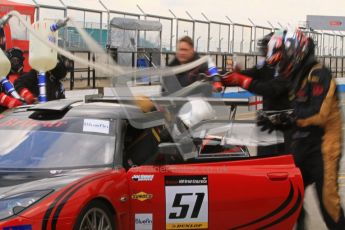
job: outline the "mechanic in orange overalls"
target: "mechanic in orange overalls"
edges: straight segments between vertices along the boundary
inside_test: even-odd
[[[305,187],[315,183],[322,216],[328,228],[336,230],[345,230],[345,219],[343,210],[341,206],[339,191],[338,178],[340,159],[342,155],[342,124],[343,126],[339,97],[335,80],[332,78],[332,74],[330,70],[318,62],[314,54],[315,50],[315,45],[312,39],[304,35],[300,30],[292,31],[276,32],[272,37],[268,46],[269,48],[266,60],[269,65],[278,67],[280,75],[289,81],[289,99],[294,110],[296,119],[296,129],[292,135],[292,149],[296,165],[301,169]],[[304,222],[304,212],[303,210],[299,219],[297,229],[305,229]]]

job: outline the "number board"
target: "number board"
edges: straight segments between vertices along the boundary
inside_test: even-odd
[[[166,210],[166,229],[208,229],[208,176],[196,175],[198,176],[165,176],[165,188]]]

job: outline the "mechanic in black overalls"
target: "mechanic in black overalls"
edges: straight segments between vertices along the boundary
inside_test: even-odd
[[[13,84],[23,72],[24,66],[24,59],[23,51],[17,47],[13,47],[13,48],[8,49],[5,53],[11,64],[11,68],[10,73],[5,77],[7,78],[0,79],[1,80],[0,89],[0,113],[4,111],[9,108],[13,108],[19,106],[20,106],[24,103],[20,100],[19,94],[14,90],[14,86]]]
[[[65,60],[62,56],[58,55],[58,62],[54,69],[46,73],[46,93],[48,101],[60,99],[65,99],[65,91],[61,80],[65,78],[67,74],[67,69],[65,64]],[[33,104],[37,99],[39,95],[38,74],[37,70],[32,70],[27,73],[22,75],[15,81],[14,85],[16,90],[25,101],[28,104]]]
[[[236,71],[222,78],[222,82],[224,86],[239,86],[247,90],[252,93],[259,95],[263,97],[263,111],[274,111],[287,110],[291,108],[288,98],[288,83],[285,79],[278,76],[276,68],[268,65],[266,61],[263,61],[252,68],[244,70],[238,72]],[[290,149],[291,129],[288,125],[281,127],[284,134],[285,144],[280,144],[269,146],[258,146],[258,156],[291,153]],[[265,57],[267,53],[267,45],[273,34],[274,33],[269,33],[260,40],[259,39],[258,45],[261,54]],[[275,127],[265,125],[262,129],[263,131],[267,129],[271,132]],[[261,124],[262,116],[258,114],[257,120],[259,124]]]
[[[269,43],[269,51],[266,59],[269,64],[279,68],[279,74],[289,81],[289,99],[295,114],[296,128],[292,135],[292,151],[296,164],[300,169],[302,174],[305,187],[315,183],[316,190],[323,219],[329,229],[341,230],[345,230],[345,219],[343,210],[341,206],[338,181],[339,165],[342,154],[342,119],[339,96],[338,96],[336,84],[329,69],[318,63],[314,54],[315,50],[315,45],[312,39],[304,35],[300,30],[292,31],[276,32]],[[298,221],[297,229],[305,229],[304,222],[304,210],[302,210],[300,217]]]

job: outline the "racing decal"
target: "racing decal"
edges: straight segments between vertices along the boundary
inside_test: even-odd
[[[65,205],[72,196],[79,190],[84,186],[105,176],[103,175],[99,175],[88,179],[87,181],[83,181],[83,183],[77,187],[65,196],[56,209],[53,216],[51,224],[51,228],[52,230],[56,230],[57,220],[58,222],[59,216],[60,214]]]
[[[56,229],[56,225],[58,217],[63,207],[69,198],[78,190],[85,185],[92,182],[93,181],[102,177],[103,176],[97,176],[99,177],[89,178],[84,178],[81,180],[75,183],[62,192],[49,206],[44,215],[42,223],[42,230],[46,230],[47,228],[48,222],[53,210],[61,199],[64,198],[59,205],[54,214],[52,224],[52,229]],[[73,188],[78,187],[75,189]]]
[[[152,181],[154,177],[154,175],[133,175],[132,178],[133,181],[139,181],[137,182],[146,181]]]
[[[131,198],[134,199],[141,201],[145,201],[153,198],[153,195],[152,194],[148,194],[144,192],[138,192],[140,193],[132,194]]]
[[[208,229],[208,177],[200,175],[201,176],[165,176],[165,189],[166,211],[166,229]]]
[[[44,121],[28,120],[24,120],[15,118],[11,118],[9,119],[4,121],[0,123],[0,127],[9,128],[13,127],[20,128],[30,128],[34,127],[53,128],[58,128],[62,126],[67,124],[67,121]]]
[[[278,208],[267,214],[257,219],[245,224],[231,228],[231,230],[241,229],[243,228],[247,228],[252,225],[257,224],[258,224],[263,221],[274,217],[278,215],[286,209],[291,203],[295,194],[295,190],[293,186],[291,180],[290,183],[290,190],[288,196],[285,200]],[[298,196],[296,201],[293,207],[284,215],[278,219],[267,225],[263,227],[258,228],[257,226],[251,228],[260,229],[265,229],[277,224],[288,218],[295,213],[302,204],[302,198],[300,190],[298,190]]]
[[[90,119],[84,119],[83,130],[83,132],[91,132],[98,133],[109,134],[110,126],[110,122],[106,120]]]
[[[266,225],[260,228],[261,229],[266,229],[271,227],[280,223],[286,219],[290,217],[301,207],[302,203],[302,197],[301,192],[302,191],[298,190],[298,197],[293,207],[283,216],[269,224]]]
[[[153,226],[153,220],[152,213],[142,213],[140,214],[135,214],[135,230],[152,230]]]
[[[82,182],[87,179],[84,179],[74,184],[61,193],[49,206],[45,213],[43,218],[41,230],[46,230],[47,228],[48,223],[50,216],[51,215],[54,208],[61,199],[71,190],[79,184],[82,183]]]
[[[30,225],[22,225],[18,226],[14,226],[8,227],[4,227],[3,230],[32,230],[32,226]]]
[[[313,93],[312,91],[313,96],[318,96],[322,95],[322,94],[324,91],[324,89],[322,85],[320,84],[315,84],[313,87]]]

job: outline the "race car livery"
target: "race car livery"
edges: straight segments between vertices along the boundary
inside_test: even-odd
[[[210,130],[220,129],[229,130],[229,122],[205,123],[194,131],[200,139],[200,132],[206,136],[200,149],[194,156],[185,158],[177,153],[159,151],[152,154],[154,160],[141,165],[127,166],[129,153],[125,150],[133,130],[140,133],[151,126],[143,126],[144,122],[128,122],[128,113],[138,121],[143,121],[147,118],[136,108],[129,106],[124,113],[123,107],[115,103],[97,102],[98,103],[62,100],[28,107],[19,108],[11,112],[6,112],[0,116],[0,134],[2,138],[0,145],[0,230],[116,229],[134,229],[139,230],[158,229],[292,229],[300,211],[304,195],[301,174],[290,155],[279,156],[255,157],[239,136],[243,132],[254,132],[255,123],[240,121],[231,124],[236,132],[228,135],[226,140]],[[132,130],[128,132],[130,125]]]

